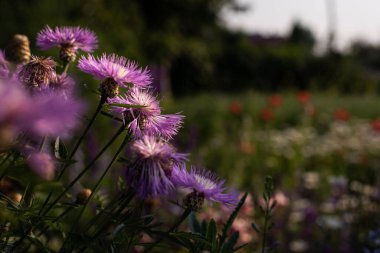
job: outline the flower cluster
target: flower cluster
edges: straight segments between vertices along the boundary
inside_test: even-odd
[[[61,225],[50,227],[50,224],[70,219],[64,216],[76,207],[82,206],[82,211],[77,218],[78,221],[109,170],[118,159],[126,166],[119,174],[127,187],[123,188],[121,202],[117,199],[113,202],[113,196],[107,196],[108,206],[100,212],[94,212],[94,221],[98,219],[98,215],[113,213],[124,217],[129,203],[135,197],[138,201],[152,198],[165,197],[171,200],[180,194],[184,211],[184,216],[201,209],[205,200],[229,207],[236,205],[239,197],[237,192],[226,190],[225,182],[209,171],[192,167],[187,169],[188,155],[177,151],[170,142],[178,132],[183,123],[184,116],[179,113],[171,114],[163,114],[159,101],[150,86],[152,78],[148,68],[142,68],[136,63],[122,56],[103,54],[99,57],[91,54],[80,57],[77,66],[83,72],[89,74],[95,79],[99,80],[99,104],[81,135],[73,141],[73,147],[68,151],[62,141],[66,142],[72,130],[80,123],[78,119],[84,111],[84,103],[75,96],[76,82],[68,72],[68,66],[75,62],[77,54],[81,51],[90,53],[97,47],[97,38],[92,31],[78,27],[57,27],[53,29],[47,26],[37,35],[37,46],[43,50],[60,47],[59,57],[63,65],[57,64],[55,58],[32,55],[29,50],[29,44],[13,44],[12,52],[0,51],[0,203],[5,199],[12,202],[13,211],[22,216],[25,209],[28,215],[20,219],[21,226],[34,231],[36,240],[43,238],[63,239],[49,233],[57,230],[68,235],[62,242],[61,251],[72,252],[70,242],[74,233],[66,233]],[[76,153],[81,147],[98,116],[103,114],[119,121],[120,127],[106,145],[89,162]],[[101,176],[93,187],[85,187],[76,194],[71,194],[70,190],[78,185],[79,180],[93,168],[99,158],[124,134],[124,139]],[[53,194],[54,189],[49,193],[39,190],[45,186],[33,187],[42,180],[56,180],[63,189],[60,194]],[[36,176],[20,183],[25,190],[21,192],[11,178],[18,168],[25,169],[28,178],[30,170]],[[26,237],[10,233],[7,237],[12,238],[14,247],[28,250],[22,242]],[[71,175],[65,175],[65,170],[74,164],[79,168],[85,164],[80,173],[70,171]],[[38,201],[32,206],[33,196],[46,197],[45,201]],[[70,206],[63,199],[74,196]],[[128,159],[119,159],[124,150],[128,155]],[[24,42],[29,41],[25,35],[18,35]],[[8,57],[8,55],[18,56],[18,60]],[[72,222],[72,232],[78,222]],[[112,202],[120,205],[116,210]],[[114,225],[114,220],[103,224],[110,224]],[[41,221],[36,222],[34,217],[39,217]],[[0,238],[3,232],[0,224]],[[107,108],[111,113],[102,112]],[[92,174],[92,178],[97,178],[97,174]],[[100,228],[99,233],[107,229]],[[138,215],[145,219],[138,210]],[[67,206],[67,210],[60,212]]]

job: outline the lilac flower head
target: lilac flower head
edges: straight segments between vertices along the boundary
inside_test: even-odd
[[[51,156],[45,153],[41,153],[35,151],[30,153],[28,159],[27,157],[27,162],[33,171],[41,177],[46,180],[49,180],[53,179],[54,175],[54,168],[55,168],[53,160]]]
[[[173,172],[187,159],[187,155],[182,153],[177,153],[173,147],[166,142],[163,141],[151,136],[144,136],[142,139],[134,141],[131,147],[132,156],[134,160],[132,164],[127,169],[126,173],[127,183],[134,188],[137,194],[142,198],[152,197],[169,194],[174,188],[173,184],[171,180]]]
[[[49,90],[57,93],[62,96],[66,97],[71,94],[74,88],[75,82],[70,76],[64,73],[63,74],[57,75],[54,81],[53,80],[50,84]]]
[[[128,87],[127,83],[131,83],[136,86],[143,87],[148,86],[151,82],[151,78],[148,70],[139,68],[135,63],[130,61],[123,57],[114,54],[110,55],[103,54],[100,58],[89,55],[86,57],[82,56],[80,60],[78,65],[79,69],[86,73],[90,74],[96,78],[103,81],[99,89],[102,95],[105,99],[114,97],[118,95],[118,87]]]
[[[172,181],[174,182],[175,186],[191,190],[193,191],[187,195],[184,200],[184,205],[188,208],[190,208],[195,211],[199,210],[202,207],[204,199],[214,202],[218,202],[224,205],[229,206],[233,206],[237,204],[238,200],[238,193],[236,192],[224,193],[225,190],[224,185],[225,181],[218,178],[215,174],[210,171],[203,169],[198,169],[194,167],[191,168],[190,172],[188,172],[185,166],[184,166],[179,169],[174,171],[172,177]]]
[[[80,49],[85,52],[92,52],[97,46],[97,38],[95,33],[85,28],[75,27],[56,27],[53,31],[49,26],[45,26],[43,30],[38,33],[37,38],[37,46],[44,50],[54,47],[59,46],[61,47],[60,56],[61,59],[64,63],[73,62],[75,59],[76,54],[79,48]]]
[[[13,143],[15,138],[19,132],[21,127],[19,123],[19,118],[28,113],[29,107],[30,97],[21,86],[22,85],[12,79],[0,79],[0,143],[0,147],[4,147],[9,146]]]
[[[169,139],[178,132],[178,130],[181,125],[183,120],[183,116],[178,114],[168,115],[161,115],[161,110],[158,102],[155,97],[154,97],[148,93],[134,87],[125,97],[119,96],[108,100],[108,102],[111,106],[111,111],[117,114],[121,114],[125,124],[128,124],[128,127],[132,134],[137,139],[145,135],[149,135],[161,137]],[[112,106],[112,104],[133,105],[141,107],[128,108],[117,105]]]
[[[72,97],[65,98],[61,96],[57,96],[53,93],[40,93],[30,98],[32,98],[26,106],[30,108],[26,114],[19,118],[19,125],[21,125],[23,130],[32,137],[35,136],[66,136],[70,130],[76,126],[78,122],[78,116],[84,111],[84,106],[82,102],[76,100]]]
[[[8,79],[10,76],[10,69],[9,64],[5,57],[5,53],[1,50],[0,51],[0,79]]]
[[[56,62],[52,58],[48,57],[42,57],[32,56],[30,61],[24,65],[20,65],[18,69],[18,78],[27,88],[32,89],[40,89],[45,87],[49,85],[51,81],[55,80],[56,75],[55,70]]]

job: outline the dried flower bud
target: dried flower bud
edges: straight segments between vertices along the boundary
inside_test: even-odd
[[[14,193],[12,194],[8,197],[11,197],[9,198],[18,203],[20,203],[20,200],[21,202],[23,196],[21,195],[23,194],[18,193]]]
[[[32,56],[30,61],[26,64],[22,66],[19,72],[19,80],[24,83],[26,87],[31,88],[40,88],[44,85],[46,86],[56,79],[56,75],[55,70],[56,62],[52,58],[48,57],[42,57]]]
[[[199,211],[202,207],[204,202],[205,196],[203,192],[200,192],[194,191],[185,196],[185,197],[183,201],[184,206],[189,209],[196,212],[197,211]]]
[[[71,62],[74,62],[76,58],[76,51],[73,45],[68,44],[66,45],[62,45],[59,53],[59,57],[65,65]]]
[[[88,199],[92,193],[91,189],[85,188],[81,190],[81,191],[77,193],[75,203],[80,205],[85,204]]]
[[[22,196],[19,192],[20,190],[20,186],[18,182],[14,180],[7,178],[5,178],[0,180],[0,193],[1,193],[6,196],[10,199],[16,202],[20,202],[22,198]]]
[[[101,93],[101,97],[103,101],[107,101],[108,98],[112,98],[116,97],[119,93],[119,86],[115,80],[111,78],[107,78],[100,84],[99,91]]]
[[[8,60],[14,62],[18,64],[22,63],[24,64],[29,62],[31,57],[30,45],[28,37],[24,35],[19,34],[15,34],[13,38],[10,42],[5,51],[6,52],[6,56]]]

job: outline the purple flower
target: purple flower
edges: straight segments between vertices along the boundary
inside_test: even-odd
[[[0,51],[0,78],[5,79],[9,78],[10,76],[10,71],[9,64],[5,57],[5,53],[1,50]]]
[[[114,97],[118,95],[118,87],[129,87],[125,83],[130,83],[136,86],[143,87],[148,86],[151,82],[151,78],[148,70],[139,68],[135,63],[130,61],[123,57],[118,56],[114,54],[110,55],[103,54],[99,59],[91,55],[88,55],[87,58],[83,56],[79,61],[78,68],[84,72],[92,75],[96,78],[103,81],[99,89],[103,97],[108,98]]]
[[[54,175],[54,171],[55,165],[54,167],[54,162],[51,156],[45,153],[35,152],[37,151],[32,151],[29,155],[27,159],[28,164],[34,172],[44,179],[49,180],[53,179]]]
[[[108,102],[111,106],[111,111],[117,114],[121,114],[125,124],[128,124],[129,129],[135,138],[140,138],[145,135],[151,135],[166,138],[164,139],[169,139],[176,134],[183,121],[183,116],[179,114],[167,115],[161,115],[161,110],[158,102],[155,97],[154,97],[148,93],[136,88],[132,89],[125,97],[119,96],[114,98],[108,99]],[[128,108],[121,106],[124,105],[138,106],[133,108]],[[112,104],[116,104],[113,107]]]
[[[70,130],[77,125],[78,117],[84,110],[84,104],[71,97],[65,98],[61,96],[57,96],[53,93],[41,93],[31,97],[30,102],[24,105],[29,108],[28,113],[19,117],[19,123],[24,131],[33,137],[34,136],[66,136]]]
[[[20,118],[28,113],[29,107],[30,97],[21,86],[22,85],[14,80],[0,80],[0,141],[0,147],[10,146],[13,142],[22,126],[18,123]]]
[[[127,183],[134,188],[137,194],[142,198],[152,197],[169,194],[174,188],[173,184],[171,180],[172,174],[187,159],[187,155],[182,153],[176,153],[175,149],[168,143],[151,136],[145,136],[141,139],[136,141],[132,144],[131,149],[133,160],[132,164],[127,169],[126,173]]]
[[[55,80],[50,83],[50,85],[49,90],[54,92],[65,97],[69,96],[73,91],[73,90],[75,83],[75,82],[71,77],[64,73],[65,74],[57,75],[55,79]]]
[[[46,50],[53,47],[61,46],[60,57],[65,63],[74,61],[76,54],[79,49],[86,52],[92,52],[97,46],[97,38],[95,33],[85,28],[75,27],[56,27],[54,30],[47,26],[37,34],[37,46],[42,49]]]
[[[229,206],[233,206],[237,204],[239,194],[236,192],[224,193],[225,190],[224,185],[225,181],[218,178],[215,174],[210,171],[203,169],[199,169],[192,167],[189,173],[184,165],[179,169],[174,171],[172,175],[172,180],[177,188],[178,187],[188,189],[192,191],[185,198],[184,203],[187,208],[191,208],[195,211],[200,209],[202,207],[204,199],[208,200],[212,202],[218,202],[224,205]]]

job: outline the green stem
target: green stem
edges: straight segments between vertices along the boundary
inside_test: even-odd
[[[15,163],[18,158],[20,155],[21,154],[16,154],[13,158],[13,159],[8,166],[9,167],[6,167],[0,176],[0,181],[5,177]]]
[[[68,62],[66,63],[65,64],[64,69],[62,73],[62,74],[66,74],[68,70],[69,66],[69,62]]]
[[[45,144],[47,140],[47,136],[44,136],[42,140],[41,141],[39,148],[39,151],[42,152]]]
[[[72,232],[75,227],[75,226],[79,221],[87,206],[90,201],[95,194],[99,186],[106,175],[112,166],[119,156],[119,155],[127,143],[128,143],[130,135],[128,134],[127,134],[124,139],[116,153],[107,167],[93,188],[91,193],[90,195],[84,204],[77,218],[76,222],[73,223]]]
[[[111,139],[98,154],[81,172],[65,189],[49,206],[44,212],[43,215],[47,214],[48,210],[49,212],[53,206],[61,199],[76,182],[89,170],[92,166],[103,154],[113,143],[122,132],[124,131],[125,127],[123,124],[119,129],[114,135]]]
[[[184,213],[180,216],[176,223],[167,231],[167,235],[168,234],[176,230],[182,223],[190,214],[191,213],[191,209],[185,209]],[[145,249],[144,253],[146,253],[150,251],[152,249],[163,240],[162,236],[161,238],[157,240],[157,241],[153,243],[146,249]]]
[[[69,156],[68,160],[72,159],[80,145],[84,138],[94,122],[96,118],[101,110],[103,105],[104,105],[105,101],[102,99],[100,99],[99,103],[93,115],[84,131],[78,140],[72,151]],[[60,173],[63,174],[63,171]]]
[[[267,233],[267,229],[269,218],[270,207],[269,206],[269,200],[266,201],[265,217],[263,230],[262,243],[262,249],[261,253],[265,253],[266,251],[266,247]]]

